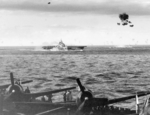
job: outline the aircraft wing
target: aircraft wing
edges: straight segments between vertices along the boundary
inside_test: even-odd
[[[6,85],[2,85],[1,84],[0,89],[5,89],[11,84],[4,84]]]
[[[28,94],[23,94],[30,97],[35,97],[33,98],[39,97],[45,95],[47,95],[60,92],[68,90],[76,89],[76,87],[68,87],[70,88],[59,89],[45,92],[34,93]]]
[[[110,100],[109,99],[107,103],[110,104],[111,104],[123,101],[130,99],[135,98],[135,95],[131,95],[133,96],[129,96],[115,99]],[[138,97],[144,96],[150,94],[150,92],[145,92],[137,94]]]
[[[32,80],[25,80],[27,81],[22,81],[21,84],[24,84],[29,83],[34,81]]]

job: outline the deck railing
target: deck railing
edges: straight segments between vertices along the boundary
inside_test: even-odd
[[[59,107],[54,109],[48,110],[34,115],[44,115],[56,112],[57,111],[58,112],[60,110],[64,109],[64,107]]]

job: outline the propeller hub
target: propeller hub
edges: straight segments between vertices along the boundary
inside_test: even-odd
[[[88,99],[89,100],[93,98],[93,97],[92,93],[88,91],[83,91],[85,92],[82,92],[80,100],[81,100],[82,103],[83,101]]]
[[[7,90],[9,94],[10,93],[19,93],[23,92],[23,89],[20,85],[16,84],[14,85],[10,85]]]

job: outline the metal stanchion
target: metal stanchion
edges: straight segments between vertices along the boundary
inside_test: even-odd
[[[70,108],[67,108],[67,115],[70,115]]]
[[[3,98],[4,100],[3,94],[0,94],[0,115],[3,115]]]

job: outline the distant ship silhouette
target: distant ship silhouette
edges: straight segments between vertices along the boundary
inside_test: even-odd
[[[62,40],[57,44],[59,45],[53,46],[43,46],[42,48],[46,50],[55,51],[83,51],[84,48],[88,46],[76,46],[72,45],[68,46],[65,45]]]

